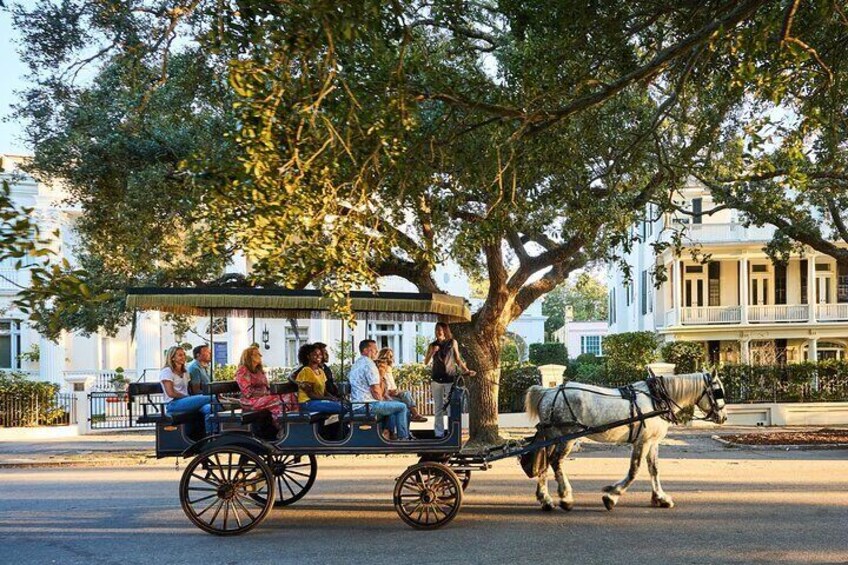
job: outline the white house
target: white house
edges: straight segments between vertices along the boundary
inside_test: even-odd
[[[702,343],[710,360],[762,363],[797,362],[807,359],[842,358],[848,345],[848,272],[838,268],[834,258],[807,249],[802,254],[794,253],[786,264],[774,264],[762,250],[776,230],[773,226],[745,227],[741,222],[741,212],[725,209],[711,215],[701,213],[714,207],[709,191],[697,181],[690,181],[682,191],[682,203],[691,214],[666,215],[653,222],[642,222],[632,229],[641,240],[625,258],[632,272],[629,284],[618,265],[610,265],[609,333],[646,330],[658,332],[665,341],[684,340]],[[685,227],[685,250],[677,257],[670,248],[657,256],[650,244],[659,237],[669,238],[671,231]],[[657,289],[650,273],[656,265],[665,266],[668,280]],[[692,258],[693,249],[701,255]]]
[[[301,344],[316,341],[326,342],[334,354],[339,355],[342,330],[340,322],[329,320],[257,320],[254,328],[252,320],[234,317],[223,319],[196,319],[192,331],[176,337],[172,326],[156,311],[139,314],[134,340],[130,338],[130,328],[122,328],[115,337],[102,333],[86,336],[73,333],[65,334],[55,343],[45,338],[29,327],[24,316],[10,304],[17,292],[28,284],[26,269],[16,270],[12,261],[0,265],[0,369],[14,369],[44,380],[65,385],[67,378],[77,374],[97,375],[99,385],[104,386],[117,367],[123,367],[129,377],[140,378],[144,372],[152,376],[162,364],[162,351],[177,342],[195,345],[208,342],[210,322],[214,332],[213,352],[217,364],[236,364],[241,351],[254,341],[264,348],[264,360],[267,366],[291,367],[297,363],[296,352]],[[17,168],[26,156],[0,155],[0,179],[9,180],[15,203],[31,207],[43,234],[59,229],[59,237],[53,242],[59,254],[73,263],[74,223],[81,211],[64,203],[65,194],[59,186],[46,186],[21,173]],[[423,360],[417,344],[433,339],[433,324],[418,322],[388,322],[359,320],[354,331],[354,342],[368,336],[395,350],[398,362],[407,363]],[[544,341],[544,321],[539,300],[508,328],[523,338],[527,344]],[[471,293],[469,283],[457,266],[448,264],[434,273],[438,283],[447,293],[468,298]],[[381,281],[382,291],[415,291],[412,283],[389,276]],[[244,259],[235,258],[231,271],[244,273],[248,270]],[[345,329],[346,342],[350,344],[350,331]],[[37,350],[38,361],[32,360]],[[347,358],[352,354],[345,347]]]
[[[603,320],[595,321],[568,321],[565,325],[554,332],[555,341],[565,344],[570,358],[575,358],[579,355],[584,354],[603,355],[603,341],[608,332],[608,322]]]

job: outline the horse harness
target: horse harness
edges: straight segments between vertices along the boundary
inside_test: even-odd
[[[630,419],[637,419],[628,424],[628,442],[632,443],[638,438],[644,428],[643,412],[638,402],[639,395],[644,395],[651,399],[653,412],[661,412],[660,417],[674,424],[679,423],[674,410],[676,405],[669,395],[662,377],[651,375],[645,381],[648,387],[648,392],[636,389],[632,384],[622,386],[617,389],[622,399],[629,401],[630,413]],[[583,432],[592,429],[579,421],[565,393],[568,388],[565,383],[558,386],[550,406],[549,416],[546,423],[541,422],[536,426],[539,431],[549,427],[575,426]],[[561,397],[571,419],[567,421],[560,421],[555,410],[559,397]],[[571,387],[595,394],[605,395],[604,393],[583,388]],[[543,397],[537,403],[537,412],[539,414]]]

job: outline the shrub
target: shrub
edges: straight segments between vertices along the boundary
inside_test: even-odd
[[[530,363],[538,366],[551,364],[568,365],[568,354],[565,345],[561,343],[552,342],[550,343],[534,343],[529,346],[529,355]]]
[[[643,331],[641,332],[631,332],[609,335],[604,338],[604,350],[607,363],[608,374],[617,379],[644,379],[647,365],[658,360],[659,356],[657,350],[659,344],[657,335],[653,332]]]
[[[214,381],[223,381],[234,380],[237,369],[237,365],[215,365],[214,367],[212,376]]]
[[[13,403],[17,408],[13,414],[0,414],[0,426],[29,426],[54,424],[65,416],[65,411],[56,404],[56,394],[60,388],[56,384],[29,380],[26,376],[15,372],[8,373],[0,372],[0,394],[5,402]]]
[[[498,401],[499,412],[503,413],[520,412],[524,412],[524,399],[527,389],[531,386],[541,384],[541,374],[536,366],[529,364],[502,370],[500,382]]]
[[[675,373],[692,373],[702,369],[705,357],[705,352],[703,346],[697,342],[678,341],[664,344],[661,349],[661,353],[662,359],[666,362],[675,364]]]
[[[817,363],[807,362],[782,366],[772,365],[753,366],[749,365],[726,364],[719,369],[719,375],[724,383],[726,395],[729,402],[745,403],[776,402],[848,401],[848,361],[825,360]],[[818,378],[818,389],[813,385]]]
[[[394,367],[393,372],[394,378],[399,389],[410,387],[418,386],[429,383],[431,376],[431,369],[420,363],[408,363],[406,364]]]

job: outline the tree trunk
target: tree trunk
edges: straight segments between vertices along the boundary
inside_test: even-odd
[[[458,341],[461,354],[469,369],[476,371],[476,376],[465,379],[469,396],[469,443],[473,444],[492,445],[502,443],[498,427],[498,395],[500,375],[500,352],[502,336],[496,330],[488,329],[481,331],[472,324],[460,324],[452,327],[454,338]]]

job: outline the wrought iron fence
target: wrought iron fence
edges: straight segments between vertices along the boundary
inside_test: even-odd
[[[76,400],[74,393],[57,393],[51,396],[35,393],[6,392],[0,394],[0,427],[60,426],[76,423]]]
[[[90,428],[94,430],[148,428],[153,427],[153,424],[137,422],[138,417],[143,414],[141,405],[148,403],[147,396],[131,398],[125,393],[109,392],[99,392],[95,391],[88,394],[90,421]],[[167,400],[163,395],[156,395],[151,397],[151,401],[155,403],[161,403]]]

